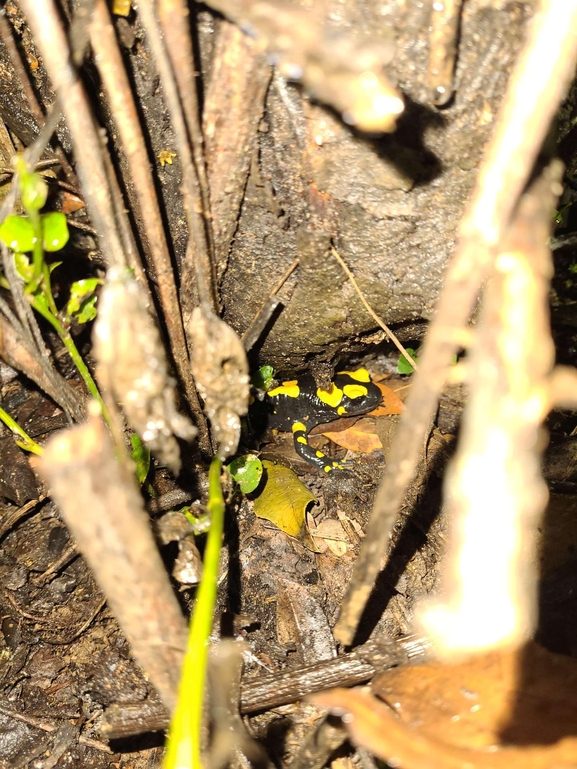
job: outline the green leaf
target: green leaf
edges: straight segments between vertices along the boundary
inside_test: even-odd
[[[306,511],[310,503],[315,501],[315,498],[308,488],[301,482],[293,471],[282,465],[277,465],[270,461],[262,460],[265,482],[261,492],[254,500],[254,511],[257,516],[270,521],[290,536],[298,537],[304,524]]]
[[[263,473],[263,467],[259,458],[251,454],[238,457],[232,460],[227,467],[228,471],[240,488],[243,493],[251,493],[258,487]]]
[[[45,251],[52,252],[60,250],[65,246],[69,239],[69,231],[67,223],[66,216],[60,212],[52,212],[41,215],[41,222],[43,237],[43,246]]]
[[[397,369],[399,374],[406,375],[414,373],[414,369],[412,365],[407,358],[402,354],[399,359]],[[406,350],[416,362],[418,355],[417,357],[416,351],[412,348],[406,348]]]
[[[35,213],[41,210],[46,203],[48,192],[48,187],[45,181],[38,174],[20,170],[20,195],[23,207],[29,213]]]
[[[89,322],[95,319],[97,315],[97,311],[96,307],[97,297],[93,296],[83,302],[79,310],[75,315],[76,320],[81,324]]]
[[[131,436],[131,443],[132,447],[131,456],[136,466],[136,474],[138,482],[141,486],[144,482],[150,469],[151,457],[150,451],[142,442],[138,435],[135,434]]]
[[[95,278],[88,278],[73,282],[70,288],[70,297],[66,307],[66,312],[67,316],[76,318],[77,322],[84,323],[92,320],[96,317],[97,313],[96,307],[97,297],[94,292],[98,286],[102,284],[102,280]]]
[[[27,218],[19,216],[12,215],[7,217],[0,226],[0,239],[4,242],[7,247],[16,252],[28,252],[33,250],[35,239],[33,226]]]
[[[252,375],[251,380],[252,385],[258,389],[265,391],[269,389],[273,381],[275,372],[274,367],[266,365],[261,367]]]
[[[43,293],[38,292],[37,294],[34,294],[34,301],[33,305],[45,318],[47,314],[53,316],[47,300],[47,299]]]
[[[210,524],[211,522],[210,517],[206,511],[201,513],[197,511],[193,512],[188,505],[180,510],[185,516],[193,528],[193,532],[195,536],[206,533],[210,528]]]
[[[27,286],[34,277],[34,268],[26,254],[17,252],[14,256],[15,267],[18,274],[23,280]]]

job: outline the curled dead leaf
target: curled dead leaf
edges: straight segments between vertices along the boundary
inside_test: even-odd
[[[307,507],[316,499],[308,488],[301,482],[293,471],[283,465],[275,464],[267,460],[262,460],[264,471],[263,475],[264,481],[260,491],[254,500],[254,509],[256,516],[268,520],[290,536],[298,536],[304,524]]]
[[[235,454],[240,438],[240,418],[248,412],[249,388],[248,364],[244,348],[239,337],[229,325],[215,315],[207,308],[198,307],[193,310],[189,331],[192,342],[191,363],[194,377],[200,394],[204,401],[206,410],[218,448],[218,454],[223,459]]]
[[[342,717],[353,742],[364,747],[379,758],[404,769],[567,769],[577,766],[577,664],[575,660],[553,654],[534,644],[529,644],[525,649],[493,652],[478,656],[458,665],[448,665],[437,662],[387,671],[376,679],[372,688],[390,704],[384,705],[368,688],[348,690],[338,689],[311,696],[309,701]]]

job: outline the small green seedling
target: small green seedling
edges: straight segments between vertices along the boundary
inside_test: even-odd
[[[408,375],[414,373],[414,368],[410,361],[403,355],[401,355],[398,362],[397,370],[400,375]],[[418,363],[418,356],[417,351],[412,348],[406,348],[407,353]]]
[[[414,373],[414,368],[404,355],[401,355],[398,362],[397,370],[400,375],[409,375]],[[406,348],[407,353],[412,357],[418,365],[419,360],[419,350],[415,350],[412,348]],[[451,359],[450,366],[456,366],[458,359],[458,355],[453,355]]]
[[[136,475],[139,485],[143,484],[149,472],[151,463],[151,454],[149,449],[144,444],[138,435],[134,434],[130,438],[132,447],[131,455],[136,467]]]
[[[204,534],[210,529],[210,515],[206,512],[200,513],[196,510],[193,512],[189,506],[179,509],[185,516],[193,528],[193,535],[198,536]]]
[[[272,366],[265,365],[261,367],[252,375],[251,380],[252,385],[259,390],[266,391],[271,388],[274,380],[275,371]]]
[[[230,475],[239,486],[241,491],[246,494],[255,491],[259,484],[263,473],[263,465],[259,458],[249,453],[248,455],[240,456],[234,459],[227,465],[227,469]]]
[[[68,328],[72,316],[82,324],[96,317],[95,292],[99,280],[93,278],[72,284],[70,299],[63,313],[58,310],[52,292],[50,274],[61,262],[46,264],[45,252],[56,252],[65,246],[69,238],[69,233],[65,215],[59,212],[39,213],[47,200],[48,186],[41,176],[29,170],[23,157],[18,157],[15,164],[19,182],[21,201],[28,217],[11,215],[0,224],[0,238],[14,253],[15,267],[24,284],[24,292],[34,309],[55,329],[75,364],[91,395],[98,401],[105,419],[110,424],[106,407],[89,370],[79,353]],[[7,287],[7,281],[2,277],[0,284]]]
[[[97,297],[96,293],[97,287],[104,282],[98,278],[88,278],[73,282],[70,288],[70,297],[66,307],[66,317],[73,318],[82,324],[95,319],[97,314],[96,305]]]

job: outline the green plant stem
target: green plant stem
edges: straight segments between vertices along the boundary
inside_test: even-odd
[[[0,420],[10,429],[12,433],[21,439],[16,441],[16,444],[21,448],[37,455],[41,455],[43,452],[43,448],[30,437],[23,429],[5,410],[0,407]]]
[[[109,426],[110,424],[110,418],[105,404],[101,396],[97,386],[90,372],[78,350],[70,334],[62,324],[58,318],[34,296],[30,296],[30,300],[33,308],[52,325],[58,334],[78,370],[90,393],[100,405],[103,417]]]
[[[201,769],[201,733],[208,647],[208,640],[212,629],[224,519],[225,506],[220,482],[221,460],[216,456],[212,461],[209,471],[209,495],[207,507],[211,518],[211,524],[206,543],[202,580],[199,587],[195,606],[190,625],[187,648],[182,673],[178,703],[171,723],[163,769]]]
[[[28,217],[34,231],[35,240],[33,248],[33,256],[34,276],[35,280],[39,280],[43,275],[44,257],[42,228],[39,213],[35,210],[28,208],[27,211]]]

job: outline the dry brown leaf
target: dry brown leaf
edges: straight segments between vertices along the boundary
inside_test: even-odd
[[[335,690],[308,698],[316,705],[327,707],[337,714],[347,714],[346,725],[354,743],[366,748],[379,757],[405,769],[564,769],[577,766],[577,664],[574,660],[549,653],[534,643],[521,651],[493,652],[453,666],[435,662],[419,666],[394,669],[379,676],[373,684],[373,689],[390,704],[385,706],[367,690]]]
[[[376,382],[377,385],[382,393],[382,404],[370,413],[371,416],[384,416],[400,414],[404,412],[405,406],[398,392],[380,382]],[[403,387],[404,392],[406,388]]]
[[[382,449],[382,444],[378,436],[375,431],[375,423],[373,419],[358,419],[353,426],[341,431],[324,431],[322,434],[338,445],[351,451],[366,453],[371,453],[376,450]]]
[[[69,192],[64,192],[62,196],[61,210],[66,216],[74,212],[85,208],[85,203],[82,199],[75,195]]]
[[[316,545],[320,541],[325,543],[327,547],[332,553],[338,557],[344,556],[348,550],[348,538],[344,529],[340,521],[333,519],[326,519],[312,530],[310,532]]]

